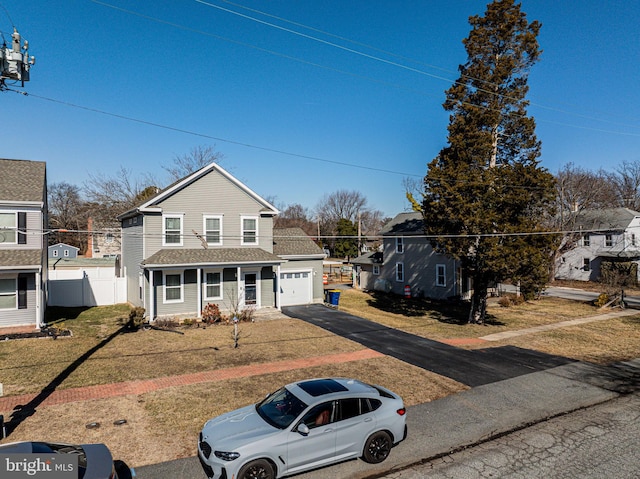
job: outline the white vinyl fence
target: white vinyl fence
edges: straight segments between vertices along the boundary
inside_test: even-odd
[[[115,268],[92,268],[72,270],[49,270],[48,287],[48,306],[73,307],[111,305],[126,302],[126,278],[119,278],[115,276]]]

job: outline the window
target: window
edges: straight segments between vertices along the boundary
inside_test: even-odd
[[[403,263],[399,262],[400,263],[396,263],[396,281],[399,282],[404,282],[404,267]]]
[[[582,246],[590,246],[590,235],[586,234],[582,236]]]
[[[205,290],[204,298],[208,300],[215,299],[222,299],[222,287],[221,281],[222,275],[220,271],[213,272],[205,272],[205,282],[204,286]]]
[[[373,265],[373,275],[379,275],[380,273],[380,265]]]
[[[436,286],[438,286],[442,287],[446,286],[446,266],[443,264],[437,264],[436,267]]]
[[[590,272],[590,259],[588,258],[584,258],[583,261],[583,270],[588,272],[589,270]]]
[[[174,215],[170,216],[163,216],[163,245],[169,245],[182,246],[182,215]]]
[[[631,234],[631,244],[632,246],[636,246],[636,239],[635,234]]]
[[[207,244],[212,245],[222,245],[222,216],[204,216],[204,234]]]
[[[605,234],[605,246],[608,247],[612,247],[613,245],[613,238],[611,234],[607,234],[606,236]]]
[[[183,301],[183,288],[182,273],[164,273],[164,303],[177,303]]]
[[[17,309],[17,301],[18,297],[17,284],[17,278],[0,278],[0,310],[7,309]]]
[[[396,237],[396,252],[399,253],[403,253],[404,251],[403,237]]]
[[[109,244],[113,243],[114,239],[114,235],[111,233],[106,233],[105,236],[105,244]]]
[[[258,244],[258,222],[257,217],[242,217],[242,244]]]
[[[17,220],[16,213],[12,212],[4,212],[0,214],[0,243],[17,243],[16,239],[17,235],[16,228],[17,230]]]
[[[69,257],[69,251],[68,249],[64,249],[63,254],[64,257]]]
[[[360,415],[360,398],[347,398],[339,400],[339,420],[344,420],[352,418]]]
[[[59,250],[52,250],[52,256],[54,257],[58,257],[59,252],[57,251]]]

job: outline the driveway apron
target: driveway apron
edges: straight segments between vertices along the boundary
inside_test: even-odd
[[[467,350],[414,335],[395,329],[319,304],[282,307],[283,314],[302,320],[384,354],[452,379],[469,386],[474,387],[549,369],[576,361],[570,359],[512,346]]]

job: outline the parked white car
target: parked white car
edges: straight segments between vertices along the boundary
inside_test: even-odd
[[[379,463],[387,458],[393,446],[406,438],[406,411],[402,398],[381,386],[369,385],[354,379],[334,378],[320,378],[291,383],[272,393],[259,403],[224,414],[208,421],[200,433],[198,444],[198,455],[207,477],[216,479],[227,478],[248,479],[252,478],[273,479],[358,457],[370,463]]]

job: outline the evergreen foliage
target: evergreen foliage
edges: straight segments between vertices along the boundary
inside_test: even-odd
[[[538,164],[542,146],[535,134],[535,120],[527,114],[528,71],[542,53],[536,40],[541,26],[537,21],[529,22],[514,0],[494,0],[488,7],[484,17],[470,16],[471,32],[463,42],[468,55],[467,62],[459,67],[460,77],[447,91],[444,108],[451,113],[448,129],[448,144],[429,165],[424,181],[424,196],[422,205],[426,234],[436,236],[435,248],[460,260],[464,273],[471,278],[473,291],[469,322],[483,322],[486,310],[487,289],[492,283],[509,279],[522,282],[528,291],[540,290],[547,281],[557,238],[549,235],[523,234],[541,232],[542,219],[553,215],[555,195],[554,177]]]

